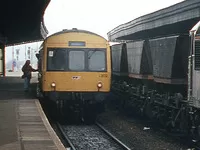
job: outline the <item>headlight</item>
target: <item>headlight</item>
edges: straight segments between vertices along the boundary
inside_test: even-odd
[[[54,82],[50,85],[53,87],[57,86],[56,85]]]
[[[98,88],[101,88],[102,87],[102,83],[100,81],[97,85]]]

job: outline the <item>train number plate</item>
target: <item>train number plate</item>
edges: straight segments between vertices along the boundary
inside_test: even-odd
[[[106,74],[100,74],[99,77],[106,78],[109,76]]]

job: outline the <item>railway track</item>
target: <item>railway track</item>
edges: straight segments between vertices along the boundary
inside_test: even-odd
[[[62,125],[58,123],[57,122],[58,127],[66,141],[68,142],[71,150],[76,150],[91,149],[96,150],[94,149],[103,150],[107,149],[118,150],[132,150],[129,148],[118,139],[114,136],[108,131],[100,124],[97,121],[95,124],[91,125]]]

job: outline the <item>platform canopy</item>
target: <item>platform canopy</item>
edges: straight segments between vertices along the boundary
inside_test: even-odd
[[[145,15],[139,17],[116,27],[107,33],[109,41],[115,42],[119,42],[129,40],[134,40],[147,39],[157,37],[161,37],[165,36],[181,34],[183,35],[187,35],[192,27],[200,20],[200,0],[186,0],[176,4]],[[129,13],[133,13],[131,9]]]
[[[0,14],[0,43],[2,43],[5,45],[12,45],[21,43],[32,42],[40,40],[42,40],[47,36],[48,32],[44,24],[44,20],[43,19],[44,13],[50,1],[51,0],[1,0],[0,5],[1,5]]]

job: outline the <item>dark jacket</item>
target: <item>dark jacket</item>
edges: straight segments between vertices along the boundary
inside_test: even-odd
[[[24,72],[24,77],[26,77],[30,79],[31,79],[32,75],[31,72],[37,71],[38,70],[34,69],[29,65],[27,65],[25,64],[22,68],[23,74]]]

